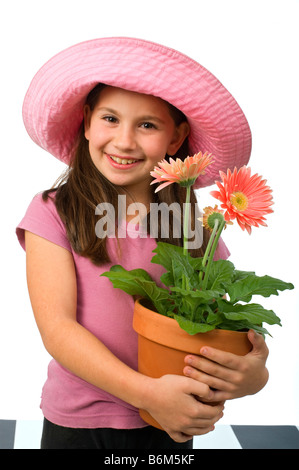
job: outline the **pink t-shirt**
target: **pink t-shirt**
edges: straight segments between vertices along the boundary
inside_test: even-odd
[[[75,253],[69,243],[64,225],[58,214],[53,200],[43,201],[39,193],[31,202],[24,217],[17,228],[17,235],[21,245],[25,250],[24,230],[28,230],[70,251],[74,259],[77,279],[77,321],[90,331],[110,349],[112,353],[133,369],[137,370],[137,335],[132,327],[134,301],[132,297],[119,289],[114,289],[109,279],[99,275],[115,264],[120,264],[129,270],[139,268],[145,269],[158,284],[164,269],[160,266],[151,262],[152,252],[156,245],[155,238],[137,236],[132,224],[125,227],[129,236],[120,239],[121,257],[119,259],[116,238],[107,238],[107,245],[111,261],[99,267],[94,265],[90,260]],[[62,426],[78,428],[96,428],[109,427],[119,429],[139,428],[147,425],[140,417],[137,409],[121,400],[81,379],[70,372],[53,359],[48,366],[48,376],[43,388],[41,406],[44,415],[49,421]],[[222,240],[218,248],[217,258],[227,258],[229,253]]]

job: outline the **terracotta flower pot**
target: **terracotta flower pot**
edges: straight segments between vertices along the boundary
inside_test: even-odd
[[[133,328],[138,334],[138,370],[143,374],[154,378],[158,378],[166,374],[170,374],[183,375],[184,361],[185,356],[190,353],[198,355],[202,346],[209,346],[239,355],[245,355],[251,350],[252,346],[247,337],[247,333],[224,330],[215,330],[205,333],[199,333],[195,335],[190,335],[180,328],[176,320],[170,318],[157,313],[146,306],[147,302],[143,299],[135,302],[133,322]],[[144,410],[140,410],[140,415],[144,421],[153,426],[161,429],[160,425],[153,419],[149,413]]]

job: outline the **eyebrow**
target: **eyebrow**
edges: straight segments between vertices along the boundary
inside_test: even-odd
[[[138,120],[143,121],[155,121],[162,124],[164,121],[158,117],[157,116],[149,115],[145,115],[138,117]],[[108,107],[100,107],[96,109],[99,111],[103,111],[107,112],[117,115],[120,113],[118,111]]]
[[[113,108],[103,107],[98,107],[97,110],[100,111],[104,111],[109,112],[113,114],[118,114],[117,111],[112,109]]]
[[[164,121],[156,116],[148,115],[146,115],[139,118],[143,121],[155,121],[160,123],[164,123]]]

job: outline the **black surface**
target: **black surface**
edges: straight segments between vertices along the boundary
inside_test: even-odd
[[[231,426],[234,432],[243,449],[299,449],[299,432],[296,426]]]
[[[14,447],[14,439],[15,435],[16,421],[14,420],[0,420],[0,449],[13,449]]]

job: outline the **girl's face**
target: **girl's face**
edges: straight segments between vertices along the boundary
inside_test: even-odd
[[[182,144],[189,132],[189,125],[185,122],[176,126],[166,103],[159,98],[149,95],[141,94],[114,87],[107,86],[101,92],[97,103],[93,111],[86,105],[84,110],[85,126],[85,136],[89,143],[89,151],[94,164],[101,173],[113,184],[126,187],[138,201],[144,201],[149,198],[151,177],[150,172],[158,162],[165,158],[165,154],[174,155]]]

